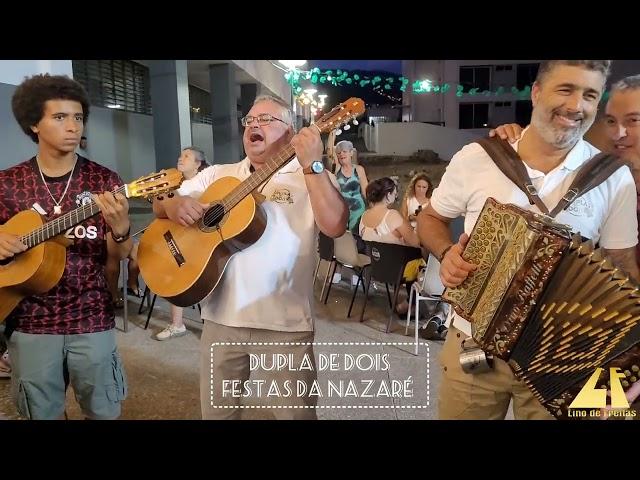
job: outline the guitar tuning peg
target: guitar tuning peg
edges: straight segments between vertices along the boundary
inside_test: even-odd
[[[336,135],[338,136],[342,134],[342,130],[340,128],[336,130]]]
[[[345,131],[350,129],[352,127],[348,124],[346,124],[343,128]]]
[[[352,121],[353,125],[356,126],[360,123],[357,120],[357,119],[354,118]]]

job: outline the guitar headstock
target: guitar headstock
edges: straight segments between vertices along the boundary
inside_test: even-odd
[[[175,168],[164,169],[156,173],[141,177],[127,184],[126,195],[129,198],[150,198],[170,192],[179,188],[184,179],[184,175]]]
[[[364,113],[365,109],[364,101],[359,98],[353,97],[338,105],[315,122],[314,125],[319,129],[320,133],[328,132],[334,130],[339,130],[342,126],[347,125],[345,129],[349,128],[348,124],[352,119],[355,125],[357,125],[356,117]]]

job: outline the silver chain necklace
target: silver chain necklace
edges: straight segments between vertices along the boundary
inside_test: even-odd
[[[54,203],[54,214],[59,215],[62,213],[61,203],[65,197],[70,184],[71,179],[73,175],[78,158],[76,154],[74,163],[65,188],[63,193],[59,200],[57,201],[52,194],[48,186],[41,168],[39,164],[39,155],[36,155],[36,161],[41,178],[46,189]]]

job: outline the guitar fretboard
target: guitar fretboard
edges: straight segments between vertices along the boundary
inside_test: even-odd
[[[100,211],[98,205],[92,200],[91,202],[75,209],[49,222],[19,238],[29,249],[60,234],[66,230],[74,226],[95,215]],[[111,193],[126,193],[126,185],[123,185]]]
[[[227,212],[259,186],[268,179],[280,168],[290,161],[295,155],[295,150],[290,144],[282,150],[274,157],[266,161],[264,166],[257,170],[240,184],[225,197],[221,202],[225,212]]]

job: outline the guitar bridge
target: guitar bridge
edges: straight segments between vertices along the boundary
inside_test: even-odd
[[[166,231],[163,236],[172,255],[174,259],[179,267],[183,266],[185,264],[185,260],[172,235],[170,231]]]

